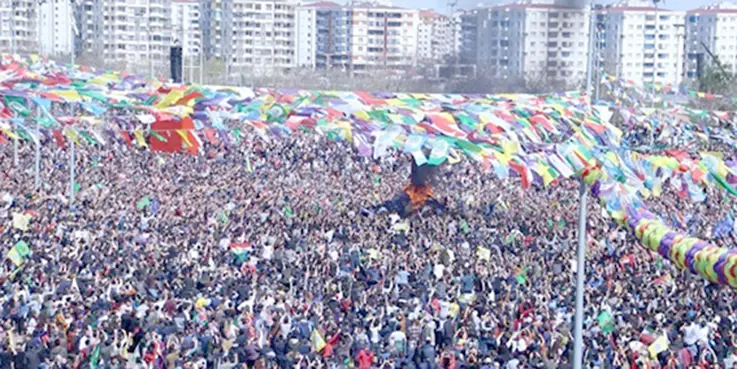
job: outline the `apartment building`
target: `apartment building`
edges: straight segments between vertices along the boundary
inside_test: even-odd
[[[417,10],[398,8],[382,3],[361,3],[348,6],[326,1],[302,5],[296,10],[298,27],[295,47],[298,65],[319,68],[333,68],[337,67],[359,73],[375,69],[405,69],[417,65],[417,53],[419,17]]]
[[[419,18],[418,31],[418,42],[417,46],[418,62],[423,63],[435,63],[444,61],[448,58],[455,54],[457,40],[454,18],[436,12],[432,10],[420,10],[418,14]]]
[[[14,51],[28,53],[34,53],[38,51],[37,4],[37,0],[0,0],[0,50],[7,52]]]
[[[340,5],[333,2],[319,2],[308,5],[298,7],[295,11],[295,62],[297,68],[315,69],[318,65],[317,60],[318,53],[317,50],[318,46],[317,39],[317,13],[318,9],[322,10],[321,16],[326,11],[338,11]],[[326,45],[320,45],[324,50]]]
[[[478,21],[478,9],[471,9],[473,10],[460,11],[455,14],[455,24],[457,35],[457,54],[461,64],[477,64],[477,57],[478,29],[477,25]]]
[[[600,21],[600,34],[604,47],[596,50],[601,56],[603,71],[640,83],[681,83],[683,74],[684,22],[685,13],[652,7],[652,2],[640,1],[629,1],[619,3],[597,10],[597,16]]]
[[[296,53],[299,66],[308,66],[319,69],[336,67],[346,69],[351,65],[352,19],[352,10],[337,3],[328,1],[322,1],[298,7],[296,16],[298,26],[297,30]]]
[[[417,10],[380,5],[361,4],[352,8],[352,17],[351,22],[353,26],[351,36],[351,66],[354,71],[358,71],[374,69],[405,69],[416,65],[417,59],[417,43],[419,18]]]
[[[195,56],[199,56],[202,49],[202,31],[200,25],[200,4],[198,0],[172,0],[172,37],[175,43],[182,47],[183,57]]]
[[[461,53],[463,59],[463,52],[475,49],[475,62],[479,69],[502,78],[519,78],[527,80],[537,79],[572,85],[580,83],[586,77],[588,54],[588,34],[590,18],[589,10],[585,8],[573,8],[561,5],[554,1],[521,1],[516,3],[494,6],[472,10],[476,20],[475,37],[466,37],[464,41],[475,40],[475,45],[463,45]]]
[[[81,13],[80,30],[82,38],[82,53],[91,58],[101,58],[107,63],[129,71],[152,71],[159,76],[168,74],[170,49],[173,44],[172,32],[172,0],[83,0],[77,11]]]
[[[224,60],[229,74],[236,73],[249,74],[247,73],[264,74],[273,73],[293,68],[297,65],[295,58],[295,11],[297,2],[290,0],[201,0],[201,24],[203,28],[205,53],[209,57],[215,57]]]
[[[686,12],[685,79],[693,80],[697,78],[705,66],[715,62],[709,54],[709,52],[713,53],[718,59],[722,66],[733,73],[737,73],[737,4],[724,2],[710,5]]]
[[[39,43],[39,53],[44,56],[58,56],[71,54],[72,49],[72,44],[75,40],[74,27],[76,20],[72,7],[71,2],[67,1],[47,0],[42,2],[38,3],[37,14],[37,20]]]

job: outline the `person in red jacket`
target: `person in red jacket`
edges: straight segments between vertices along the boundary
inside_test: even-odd
[[[360,350],[356,358],[356,359],[358,363],[358,368],[361,369],[368,369],[372,366],[374,358],[374,353],[364,348]]]

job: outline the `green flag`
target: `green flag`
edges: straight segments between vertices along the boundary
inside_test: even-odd
[[[168,142],[168,139],[163,136],[155,130],[151,130],[150,133],[153,136],[159,141],[164,143]]]
[[[603,333],[608,334],[613,332],[614,330],[613,320],[611,314],[607,311],[602,311],[597,318],[598,324],[601,329]]]
[[[99,343],[95,348],[90,356],[90,367],[93,369],[97,369],[99,366],[100,356],[101,346]]]
[[[151,199],[150,201],[149,197],[144,197],[136,203],[136,206],[138,210],[142,210],[146,207],[151,203]]]
[[[460,223],[461,232],[465,235],[467,235],[470,231],[469,225],[465,219],[462,219]]]
[[[294,216],[291,207],[287,206],[286,206],[284,208],[284,216],[288,218],[292,218]]]
[[[30,249],[26,242],[22,240],[18,242],[17,242],[14,247],[20,256],[25,257],[29,255],[30,253]]]

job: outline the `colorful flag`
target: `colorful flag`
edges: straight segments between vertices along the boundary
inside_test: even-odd
[[[139,200],[136,204],[136,208],[139,210],[142,210],[148,206],[151,202],[150,198],[148,197],[143,197],[143,198]]]
[[[604,334],[609,334],[614,331],[614,327],[612,315],[609,311],[602,311],[597,318],[598,325]]]

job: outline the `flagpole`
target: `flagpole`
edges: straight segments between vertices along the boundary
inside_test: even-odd
[[[41,136],[39,124],[38,122],[36,125],[37,130],[36,134],[37,134],[35,142],[36,143],[35,152],[35,179],[34,186],[35,190],[39,190],[41,185],[40,176],[40,138]],[[40,115],[38,114],[39,109],[37,105],[36,109],[36,115]]]
[[[17,138],[13,140],[13,166],[16,167],[18,166],[18,140]]]
[[[75,145],[74,140],[70,140],[71,147],[70,148],[70,195],[69,204],[71,208],[75,198],[75,185],[74,187],[75,179],[75,168],[76,164],[75,157]]]
[[[39,190],[40,186],[41,186],[40,173],[40,139],[39,137],[36,141],[35,154],[35,182],[34,186],[35,190]]]
[[[573,369],[583,369],[583,346],[582,341],[584,298],[585,264],[586,230],[586,184],[581,177],[579,188],[579,206],[577,260],[576,269],[577,269],[576,282],[576,302],[574,332],[574,350]],[[596,28],[595,26],[596,18],[595,5],[593,2],[590,6],[589,23],[589,33],[588,64],[585,88],[585,92],[589,100],[589,114],[593,109],[593,100],[591,94],[594,54],[595,32]]]
[[[576,266],[576,303],[575,314],[574,337],[574,362],[573,360],[574,369],[582,369],[583,350],[582,339],[584,300],[585,265],[586,233],[586,225],[587,212],[586,205],[587,201],[586,186],[585,182],[581,178],[579,188],[579,208],[578,231],[577,263]]]

